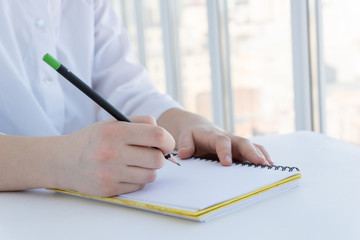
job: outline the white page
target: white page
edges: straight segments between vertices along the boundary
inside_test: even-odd
[[[239,165],[234,165],[230,167],[224,167],[218,162],[194,159],[187,160],[179,160],[180,167],[168,161],[167,160],[163,168],[158,171],[158,175],[156,181],[145,186],[145,188],[139,191],[118,196],[120,198],[129,199],[137,201],[194,211],[203,209],[218,203],[237,197],[279,181],[291,176],[300,173],[295,170],[291,172],[264,168],[257,168]]]

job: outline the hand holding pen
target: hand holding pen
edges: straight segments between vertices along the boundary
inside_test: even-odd
[[[175,144],[175,139],[164,129],[157,126],[155,120],[151,117],[145,116],[143,117],[132,117],[126,121],[119,121],[112,119],[101,121],[71,134],[53,138],[57,141],[55,144],[60,151],[55,151],[57,154],[50,154],[48,158],[51,165],[50,170],[51,179],[55,179],[57,181],[48,181],[49,185],[43,187],[71,190],[86,194],[103,197],[108,197],[138,190],[142,188],[147,184],[155,180],[157,174],[157,170],[162,167],[165,161],[164,155],[174,150]]]
[[[76,87],[90,98],[111,115],[119,121],[132,122],[131,120],[124,115],[113,106],[107,101],[98,94],[91,88],[70,71],[64,66],[49,54],[48,53],[44,55],[43,60],[47,63],[59,73]],[[169,152],[165,157],[165,158],[176,164],[180,166],[180,165],[173,156]]]

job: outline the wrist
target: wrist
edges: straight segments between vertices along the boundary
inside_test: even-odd
[[[66,166],[64,156],[66,152],[66,136],[53,136],[49,137],[39,137],[33,147],[37,150],[37,154],[36,158],[38,159],[37,163],[38,163],[37,167],[39,176],[39,178],[37,179],[39,187],[44,188],[63,188],[64,176],[63,172]]]
[[[70,135],[65,135],[53,137],[48,143],[48,158],[46,163],[43,164],[47,166],[47,172],[44,172],[44,175],[48,182],[47,187],[48,188],[69,189],[73,190],[74,178],[76,178],[75,174],[73,174],[74,170],[74,159],[77,158],[80,151],[75,151],[82,148],[78,145],[77,137],[72,134]]]

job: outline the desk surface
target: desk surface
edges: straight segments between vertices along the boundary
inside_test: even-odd
[[[225,216],[218,218],[206,223],[200,223],[114,205],[106,203],[69,196],[44,190],[35,190],[22,192],[0,193],[0,239],[88,239],[240,239],[360,239],[359,229],[360,225],[360,147],[349,144],[318,134],[306,132],[298,132],[294,134],[253,138],[254,142],[264,145],[270,153],[275,164],[297,166],[301,169],[303,177],[298,187]]]

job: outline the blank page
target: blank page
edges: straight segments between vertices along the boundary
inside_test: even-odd
[[[118,198],[126,199],[180,209],[192,211],[200,210],[227,200],[229,200],[269,185],[299,173],[297,170],[291,171],[286,171],[264,168],[242,165],[233,165],[228,167],[222,166],[218,161],[211,161],[193,158],[186,160],[178,160],[181,165],[180,167],[166,160],[165,166],[158,171],[157,179],[152,183],[148,184],[141,191],[120,195],[119,194]]]

